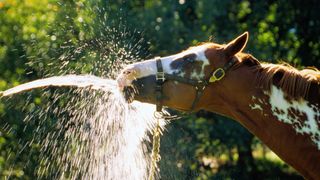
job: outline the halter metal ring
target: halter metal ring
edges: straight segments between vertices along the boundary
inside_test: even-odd
[[[212,74],[212,75],[209,80],[210,83],[221,80],[225,75],[225,70],[223,68],[219,68],[215,70]]]

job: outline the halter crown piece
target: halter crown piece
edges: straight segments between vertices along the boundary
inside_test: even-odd
[[[211,83],[217,82],[225,77],[227,71],[237,62],[236,58],[232,58],[224,67],[213,70],[212,74],[209,79],[198,80],[186,78],[170,74],[164,73],[162,64],[161,59],[160,57],[155,57],[157,67],[156,80],[156,87],[155,91],[156,95],[156,112],[163,115],[162,110],[163,106],[162,101],[164,97],[162,89],[163,84],[168,80],[176,81],[181,83],[188,84],[194,87],[196,91],[196,95],[192,104],[189,111],[193,111],[195,106],[199,101],[206,87]]]

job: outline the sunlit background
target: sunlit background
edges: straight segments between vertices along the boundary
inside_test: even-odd
[[[119,61],[127,63],[152,57],[173,54],[204,41],[213,41],[219,43],[225,43],[245,31],[249,31],[250,35],[248,45],[245,50],[261,60],[274,63],[286,61],[296,67],[311,66],[320,67],[320,3],[315,0],[304,1],[298,0],[272,0],[268,1],[240,0],[165,0],[161,1],[141,0],[86,0],[0,0],[0,90],[4,90],[28,81],[53,75],[74,74],[90,74],[98,76],[112,78],[116,76],[120,68]],[[256,138],[235,121],[206,111],[192,114],[184,114],[182,119],[169,123],[161,141],[161,151],[160,172],[162,179],[302,179],[295,170],[288,166]],[[39,144],[30,140],[39,124],[35,123],[26,126],[23,120],[31,112],[35,112],[50,101],[50,90],[45,94],[39,91],[24,94],[5,101],[0,101],[0,174],[1,180],[9,174],[11,178],[32,179],[38,177],[37,170],[41,165]],[[44,117],[51,121],[41,126],[47,126],[49,130],[56,117],[51,114]],[[62,96],[60,107],[70,98]],[[71,92],[63,88],[60,92]]]

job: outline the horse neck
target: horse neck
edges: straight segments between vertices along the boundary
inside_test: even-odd
[[[239,122],[255,135],[274,151],[278,156],[299,171],[302,175],[308,179],[320,179],[320,167],[318,163],[320,160],[320,132],[319,107],[312,105],[307,101],[303,100],[288,100],[280,89],[272,85],[271,90],[266,90],[255,88],[255,90],[247,91],[249,93],[238,95],[233,95],[231,94],[223,100],[224,104],[224,108],[220,113],[232,118]],[[217,112],[217,107],[210,107],[206,110]]]

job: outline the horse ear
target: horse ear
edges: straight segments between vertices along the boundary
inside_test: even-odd
[[[247,43],[249,34],[250,33],[246,32],[244,33],[232,41],[227,44],[224,49],[225,49],[226,54],[228,57],[232,57],[233,56],[239,52],[241,52],[243,50]]]

